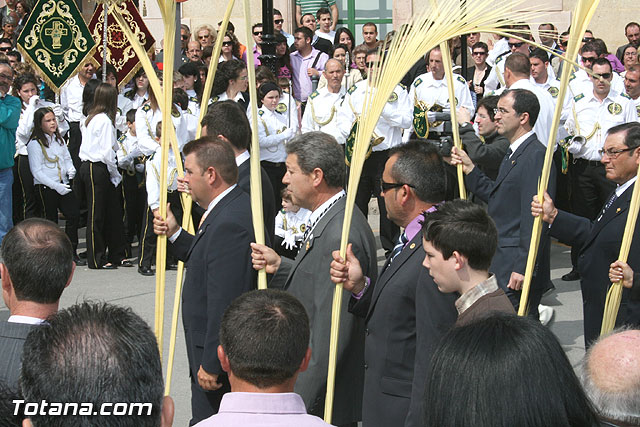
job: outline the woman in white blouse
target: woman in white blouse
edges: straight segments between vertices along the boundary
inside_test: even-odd
[[[248,74],[246,64],[241,61],[233,59],[220,64],[215,76],[212,91],[212,102],[223,101],[229,99],[238,102],[246,112],[249,100],[247,91],[248,87]]]
[[[55,114],[51,108],[39,108],[33,114],[33,129],[27,147],[30,169],[33,176],[33,182],[44,211],[44,215],[48,220],[58,223],[58,208],[65,217],[65,231],[72,244],[74,252],[74,262],[85,264],[77,257],[79,214],[79,203],[71,189],[69,183],[74,177],[76,173],[72,160],[66,145],[59,131]]]
[[[258,111],[258,117],[257,121],[260,149],[260,156],[261,164],[269,177],[273,187],[275,200],[280,200],[280,192],[283,187],[282,179],[286,171],[285,162],[287,156],[285,147],[286,143],[294,137],[297,132],[298,124],[297,111],[281,100],[282,92],[279,86],[271,82],[267,82],[260,85],[258,96],[262,104]],[[251,113],[249,109],[248,115],[251,124]]]
[[[122,218],[122,209],[117,188],[122,178],[118,170],[115,153],[118,148],[115,125],[118,92],[114,87],[106,83],[100,83],[96,89],[93,103],[86,120],[81,122],[82,142],[79,155],[82,162],[79,173],[80,180],[76,180],[77,188],[86,198],[88,213],[86,234],[88,267],[92,269],[115,269],[118,265],[133,266],[125,257],[125,243]]]

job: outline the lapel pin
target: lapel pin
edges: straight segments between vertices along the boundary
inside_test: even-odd
[[[310,243],[309,239],[306,243],[306,250],[308,251],[310,247]]]
[[[417,246],[416,245],[415,243],[411,243],[410,247],[408,248],[413,249]]]
[[[515,165],[516,161],[514,160],[511,161],[512,166]]]
[[[619,206],[616,210],[616,213],[618,213],[622,210],[621,209]]]

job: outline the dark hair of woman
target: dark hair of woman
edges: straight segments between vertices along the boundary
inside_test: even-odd
[[[99,79],[90,79],[85,85],[83,91],[82,97],[83,105],[82,114],[85,116],[89,116],[90,111],[92,106],[94,102],[94,97],[97,86],[101,83]]]
[[[287,40],[285,36],[278,32],[275,36],[275,40],[276,44],[285,43],[285,52],[283,56],[278,56],[276,64],[276,69],[280,70],[281,68],[286,67],[289,71],[289,75],[291,75],[292,71],[290,56],[290,52],[287,44]]]
[[[241,59],[240,48],[240,44],[237,38],[234,34],[234,33],[227,30],[225,34],[225,37],[229,37],[232,43],[232,54],[235,58],[240,59]]]
[[[504,314],[494,314],[488,317],[461,327],[455,327],[443,337],[433,355],[426,380],[425,407],[425,426],[430,427],[566,427],[585,427],[598,425],[594,409],[583,391],[571,365],[558,341],[551,331],[534,319]]]
[[[234,80],[240,77],[241,72],[246,69],[246,64],[242,61],[234,59],[220,63],[217,71],[215,75],[212,91],[212,95],[215,96],[219,95],[227,90],[230,80]]]
[[[92,106],[90,109],[85,125],[88,126],[91,120],[98,114],[105,113],[114,125],[115,127],[115,119],[117,108],[117,100],[118,92],[116,88],[106,83],[100,83],[95,90],[94,101]]]
[[[17,75],[13,82],[12,86],[13,92],[16,96],[23,86],[29,83],[33,83],[39,93],[39,88],[40,82],[34,74],[28,73]]]
[[[334,41],[333,45],[336,46],[340,44],[340,38],[342,34],[342,33],[346,33],[349,38],[350,38],[351,42],[351,50],[349,51],[349,55],[351,55],[352,51],[356,46],[355,39],[352,32],[346,27],[342,27],[337,29],[335,34]]]
[[[45,135],[44,131],[42,129],[42,120],[46,114],[51,113],[53,114],[53,109],[47,107],[37,109],[34,113],[34,124],[32,132],[29,140],[36,140],[46,147],[49,147],[49,142]],[[60,145],[64,145],[64,141],[61,136],[57,127],[55,133],[55,138]]]
[[[178,71],[184,76],[195,76],[194,86],[193,88],[196,93],[196,96],[198,100],[198,103],[200,103],[202,98],[203,85],[204,85],[200,78],[200,73],[198,67],[195,63],[191,62],[184,64],[180,67]]]

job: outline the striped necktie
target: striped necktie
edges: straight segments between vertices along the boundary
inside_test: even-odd
[[[391,253],[389,263],[393,262],[395,258],[402,250],[408,241],[408,239],[405,232],[404,232],[399,236],[397,244],[394,247]]]

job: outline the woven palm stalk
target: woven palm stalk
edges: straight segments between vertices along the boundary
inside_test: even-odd
[[[265,244],[264,222],[262,196],[262,189],[260,159],[260,149],[258,136],[257,91],[255,77],[255,71],[254,56],[249,50],[247,53],[247,61],[248,79],[251,114],[252,121],[251,122],[252,133],[250,165],[250,189],[252,217],[254,230],[254,235],[256,243]],[[249,0],[243,0],[245,23],[245,27],[247,40],[252,40],[250,7],[249,9]],[[258,289],[267,289],[267,283],[266,270],[263,269],[258,272]]]
[[[554,150],[563,104],[567,91],[572,67],[563,67],[559,92],[548,142],[538,187],[538,200],[542,203],[548,184],[551,171]],[[568,43],[566,57],[573,60],[578,54],[582,37],[590,22],[596,10],[599,0],[579,0],[572,16],[571,33]],[[528,312],[528,298],[543,225],[542,216],[538,216],[534,220],[524,279],[518,312],[518,316],[525,316]]]
[[[497,3],[494,7],[487,7],[486,0],[468,0],[466,1],[448,1],[443,5],[429,9],[424,13],[415,17],[398,31],[386,52],[380,52],[382,67],[376,65],[369,79],[374,90],[367,91],[360,123],[357,128],[355,144],[351,161],[347,195],[340,250],[341,256],[345,258],[356,193],[366,154],[369,148],[371,136],[383,109],[397,84],[413,65],[429,50],[454,37],[473,32],[497,32],[502,25],[510,25],[531,20],[541,14],[537,12],[525,12],[511,10],[523,1]],[[341,283],[335,287],[333,300],[328,371],[324,418],[326,422],[331,423],[334,393],[337,349],[343,288]]]
[[[640,185],[637,180],[633,192],[629,212],[627,218],[619,255],[619,261],[627,262],[628,257],[637,220],[640,206]],[[611,332],[615,326],[616,321],[622,296],[622,281],[618,281],[610,287],[606,299],[601,330],[601,335]],[[640,178],[640,165],[637,174]]]
[[[462,151],[462,144],[460,139],[459,128],[457,124],[457,116],[455,90],[454,84],[453,65],[451,58],[448,42],[444,42],[440,46],[447,83],[447,87],[449,95],[450,111],[454,146]],[[461,199],[466,199],[466,192],[462,164],[458,164],[456,167],[458,182],[459,194]]]

